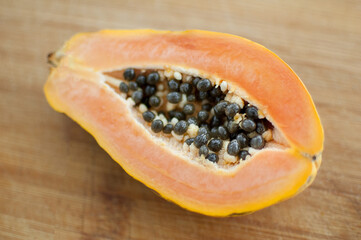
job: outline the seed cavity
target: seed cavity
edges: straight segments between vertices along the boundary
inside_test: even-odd
[[[116,87],[114,80],[107,82],[126,98],[130,105],[136,107],[142,116],[144,124],[149,126],[149,130],[158,136],[176,140],[176,143],[180,142],[182,151],[188,151],[195,157],[222,167],[230,167],[248,159],[256,152],[264,148],[269,141],[273,141],[273,126],[265,117],[262,111],[255,106],[229,90],[230,86],[226,81],[220,80],[217,84],[211,81],[211,78],[204,78],[197,76],[193,76],[169,69],[164,70],[127,68],[121,71],[108,72],[104,74],[120,80]]]

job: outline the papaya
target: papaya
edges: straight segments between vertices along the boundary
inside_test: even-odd
[[[312,183],[321,163],[324,137],[322,125],[311,96],[300,79],[287,64],[271,51],[260,45],[244,38],[228,34],[196,30],[182,31],[128,30],[104,30],[99,32],[75,34],[60,50],[48,55],[48,60],[51,65],[51,71],[44,88],[47,101],[57,111],[65,114],[78,123],[94,137],[98,143],[127,173],[167,199],[188,210],[211,216],[226,216],[250,213],[289,198],[303,190]]]

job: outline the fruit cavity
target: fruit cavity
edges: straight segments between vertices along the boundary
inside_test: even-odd
[[[175,138],[178,142],[179,148],[191,155],[194,161],[213,163],[218,167],[229,168],[249,159],[254,154],[265,147],[267,143],[273,140],[272,135],[273,125],[264,116],[261,110],[233,92],[229,91],[231,85],[224,80],[219,86],[210,79],[191,75],[169,69],[141,69],[129,67],[125,69],[104,73],[108,85],[122,97],[128,100],[142,117],[144,125],[153,136],[164,138]]]

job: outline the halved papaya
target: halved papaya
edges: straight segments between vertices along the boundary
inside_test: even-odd
[[[244,38],[227,34],[195,30],[180,32],[145,30],[105,30],[101,32],[76,34],[58,51],[48,56],[53,67],[44,88],[47,100],[55,110],[65,113],[93,135],[101,147],[132,176],[156,191],[165,198],[189,210],[212,216],[225,216],[252,212],[286,199],[303,190],[312,182],[320,165],[323,146],[323,129],[312,99],[302,82],[286,63],[273,53],[262,46]]]

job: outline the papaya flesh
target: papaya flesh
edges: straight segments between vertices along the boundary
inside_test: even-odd
[[[321,163],[323,144],[323,129],[312,99],[302,82],[289,66],[273,53],[262,46],[244,38],[227,34],[196,30],[180,32],[145,30],[105,30],[94,33],[81,33],[74,36],[59,50],[48,57],[53,67],[44,88],[45,94],[49,103],[55,110],[66,114],[94,136],[100,146],[130,175],[156,191],[163,197],[189,210],[211,216],[225,216],[253,212],[288,198],[305,189],[314,179]],[[198,77],[209,80],[214,88],[222,88],[223,96],[231,102],[235,99],[239,99],[239,105],[255,106],[262,119],[256,120],[265,122],[272,136],[267,139],[264,147],[256,150],[247,146],[249,154],[245,159],[231,156],[225,140],[223,148],[219,153],[219,161],[207,161],[206,154],[200,156],[191,152],[196,148],[187,146],[185,140],[192,137],[189,131],[180,136],[174,133],[166,135],[151,124],[144,120],[142,103],[136,103],[136,96],[119,91],[118,84],[125,81],[127,69],[135,70],[137,76],[155,71],[168,81],[173,78],[181,83]],[[166,103],[168,97],[158,95],[164,108],[175,105]],[[239,110],[238,114],[244,122],[248,115]],[[168,118],[169,123],[180,122],[180,118],[173,122]],[[200,111],[196,103],[195,112]],[[161,119],[166,126],[167,121]],[[225,156],[233,160],[229,162]],[[214,114],[214,108],[210,114]]]

